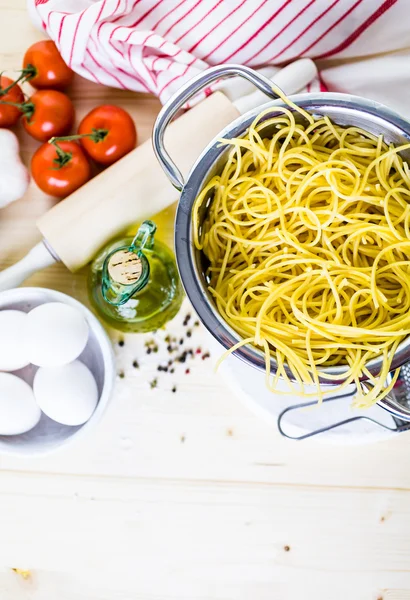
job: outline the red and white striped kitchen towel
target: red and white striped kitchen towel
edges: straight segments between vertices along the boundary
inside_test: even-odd
[[[330,59],[342,59],[364,57],[397,50],[410,44],[410,30],[406,24],[409,0],[69,0],[28,0],[30,12],[58,46],[66,62],[83,77],[105,85],[155,93],[163,103],[189,78],[211,65],[229,62],[257,67],[285,63],[300,57],[310,57],[321,61],[326,82],[326,65]],[[346,91],[343,79],[332,81],[333,88]]]

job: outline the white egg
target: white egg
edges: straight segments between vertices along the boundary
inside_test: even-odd
[[[77,359],[86,346],[89,334],[89,327],[84,315],[77,309],[64,303],[52,302],[40,305],[28,313],[25,340],[27,354],[31,363],[41,367],[55,367],[65,365]]]
[[[0,435],[16,435],[24,433],[35,427],[39,421],[41,416],[41,411],[35,400],[32,388],[23,380],[9,373],[0,373]]]
[[[98,391],[96,382],[90,370],[79,361],[75,361],[66,366],[49,368],[40,368],[36,373],[33,385],[35,399],[44,413],[52,419],[62,424],[73,426],[85,423],[91,416],[94,411],[98,401]]]
[[[15,310],[2,310],[0,313],[0,371],[14,371],[27,366],[30,362],[28,358],[24,343],[24,339],[26,328],[27,318],[27,314],[21,311]]]

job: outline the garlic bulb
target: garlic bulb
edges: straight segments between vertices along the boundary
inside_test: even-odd
[[[21,198],[25,193],[29,184],[30,178],[28,170],[23,164],[20,158],[19,151],[19,143],[15,134],[7,129],[0,129],[0,208],[3,208],[12,202]]]

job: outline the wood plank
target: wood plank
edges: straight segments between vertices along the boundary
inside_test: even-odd
[[[384,597],[382,591],[391,588],[408,590],[410,582],[408,529],[410,525],[409,492],[350,490],[328,487],[255,484],[139,480],[135,481],[113,478],[27,475],[24,480],[16,473],[3,474],[0,519],[2,538],[0,560],[2,564],[32,570],[34,579],[45,580],[47,585],[29,598],[45,598],[44,589],[65,580],[64,574],[67,565],[76,576],[71,584],[71,598],[110,598],[107,590],[139,598],[253,598],[268,598],[270,593],[283,598],[368,598]],[[0,575],[1,585],[26,586],[6,571]],[[87,597],[79,582],[86,583]],[[53,573],[51,578],[42,572]]]

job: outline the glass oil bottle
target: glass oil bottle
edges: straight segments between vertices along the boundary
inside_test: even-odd
[[[152,221],[145,221],[139,229],[135,237],[124,237],[108,244],[91,264],[88,282],[88,286],[91,303],[98,314],[111,326],[122,331],[141,333],[152,331],[160,328],[177,314],[181,305],[184,295],[173,253],[167,246],[155,238],[156,226]]]

